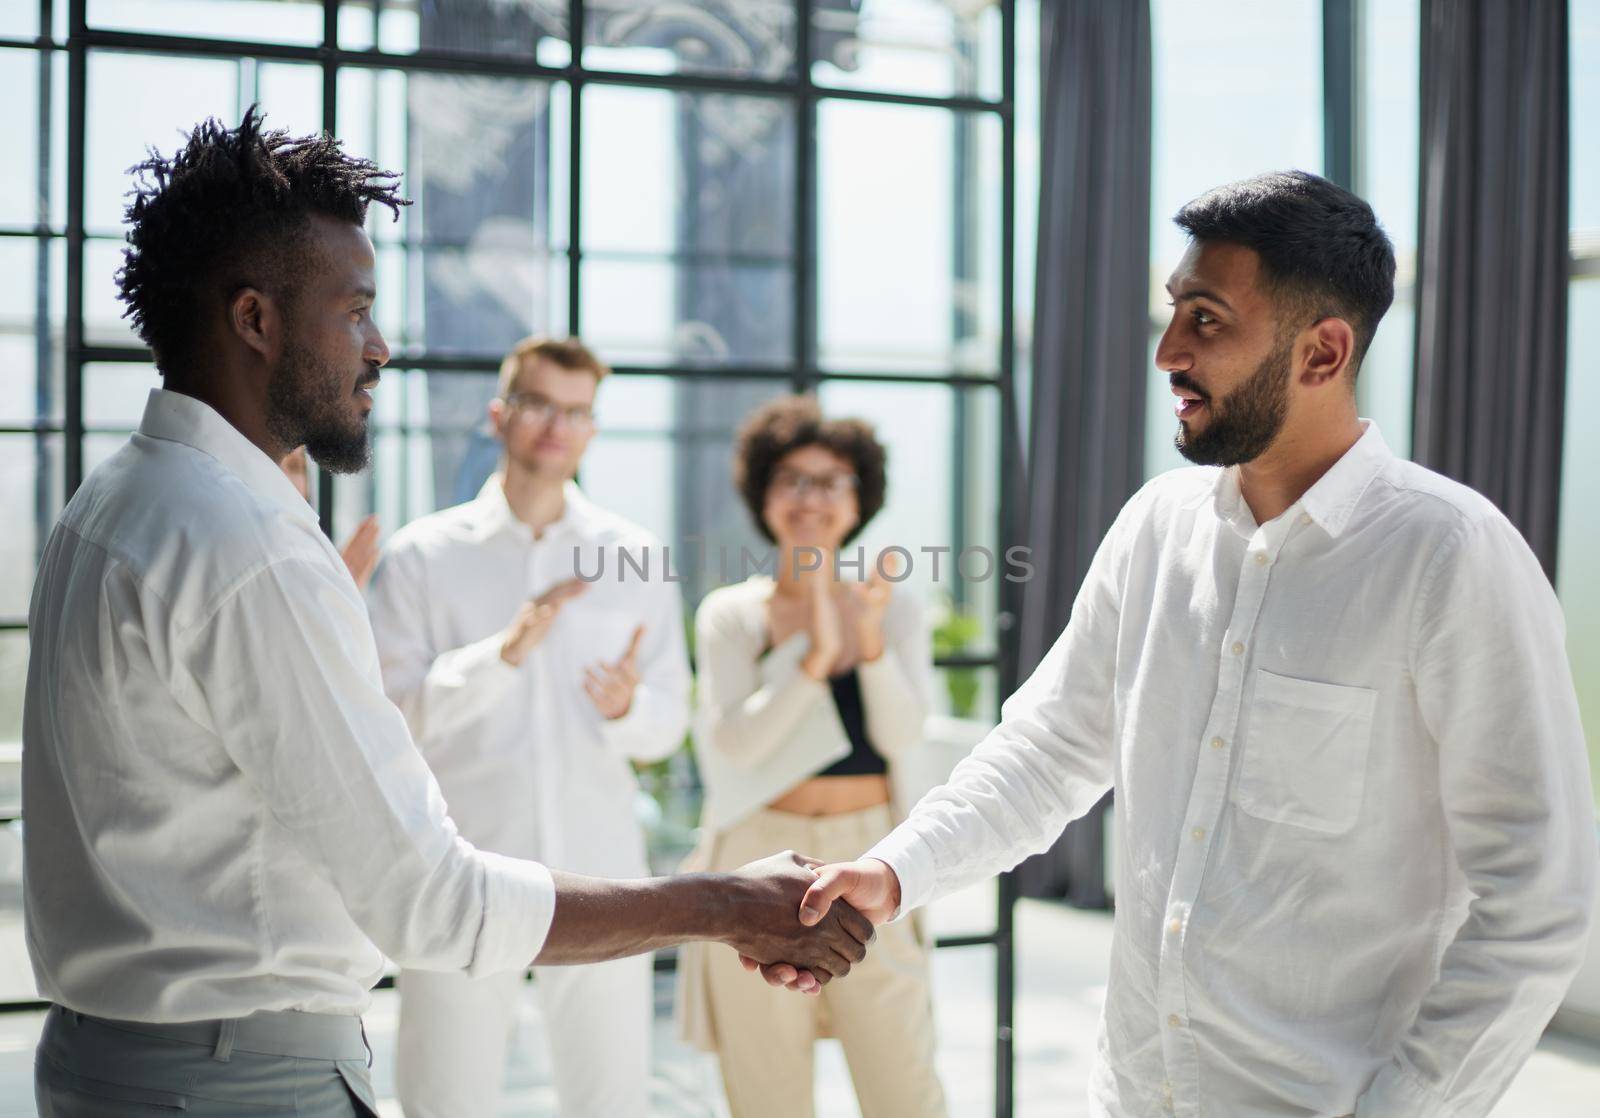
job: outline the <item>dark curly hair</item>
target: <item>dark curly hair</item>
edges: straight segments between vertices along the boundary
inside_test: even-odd
[[[850,543],[882,508],[886,493],[886,451],[869,422],[853,418],[825,419],[815,398],[809,394],[781,398],[760,407],[744,421],[735,439],[733,479],[759,530],[769,541],[776,542],[762,515],[771,481],[779,463],[792,452],[810,446],[820,447],[851,463],[858,480],[857,495],[860,519],[842,542]]]
[[[345,154],[339,141],[327,135],[291,137],[284,130],[264,131],[257,106],[251,105],[235,130],[210,117],[198,125],[169,161],[151,148],[147,159],[128,171],[138,177],[125,216],[129,226],[123,265],[116,276],[126,311],[163,372],[195,364],[204,327],[216,302],[246,283],[292,300],[293,290],[316,265],[309,244],[310,216],[314,213],[361,226],[371,201],[388,206],[397,220],[400,207],[410,203],[397,195],[397,175]]]

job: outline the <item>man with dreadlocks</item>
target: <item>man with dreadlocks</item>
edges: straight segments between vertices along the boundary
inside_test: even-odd
[[[264,131],[253,108],[235,130],[206,120],[171,160],[152,154],[132,198],[122,296],[163,377],[134,436],[77,491],[47,543],[31,605],[32,642],[24,712],[27,938],[40,992],[53,1002],[36,1055],[36,1101],[46,1118],[131,1114],[169,1107],[202,1116],[273,1112],[321,1116],[375,1114],[360,1017],[387,956],[406,968],[493,974],[520,966],[600,962],[696,938],[718,939],[763,962],[786,961],[838,977],[863,956],[871,927],[853,910],[810,930],[794,915],[814,872],[796,855],[780,855],[731,874],[620,882],[580,877],[476,850],[459,837],[399,710],[386,699],[364,604],[351,576],[278,463],[300,445],[324,468],[347,473],[367,464],[370,392],[389,353],[373,319],[375,258],[363,224],[371,202],[398,212],[395,176],[345,154],[335,140]]]

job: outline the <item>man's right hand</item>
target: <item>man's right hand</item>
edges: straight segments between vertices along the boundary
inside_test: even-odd
[[[809,926],[824,921],[842,904],[847,904],[874,924],[888,922],[901,905],[901,891],[898,877],[888,864],[878,859],[866,858],[857,861],[824,865],[807,861],[816,871],[816,876],[804,895],[798,915],[799,921]],[[816,993],[824,980],[788,959],[773,964],[741,952],[741,961],[747,970],[758,971],[770,985],[781,986],[804,993]]]
[[[838,901],[808,926],[799,921],[801,902],[818,881],[814,868],[823,864],[789,851],[749,864],[729,875],[733,887],[727,891],[731,910],[724,942],[736,948],[741,957],[761,965],[782,965],[797,975],[793,987],[815,994],[830,979],[846,976],[852,965],[861,961],[874,934],[872,923],[846,901]],[[808,983],[798,979],[802,971],[811,977]]]
[[[818,576],[811,584],[810,595],[811,616],[809,625],[810,649],[801,664],[802,671],[820,682],[827,679],[843,648],[842,621],[832,593],[832,580]]]
[[[503,634],[500,657],[513,667],[520,666],[527,655],[546,635],[562,605],[585,591],[588,584],[582,580],[574,578],[558,584],[538,597],[523,604]]]

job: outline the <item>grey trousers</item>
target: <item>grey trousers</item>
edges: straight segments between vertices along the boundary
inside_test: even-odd
[[[261,1013],[235,1020],[159,1025],[103,1020],[55,1006],[49,1010],[35,1061],[35,1095],[40,1118],[110,1118],[178,1113],[213,1118],[244,1115],[292,1115],[313,1118],[377,1118],[368,1068],[370,1058],[359,1018],[291,1012]]]

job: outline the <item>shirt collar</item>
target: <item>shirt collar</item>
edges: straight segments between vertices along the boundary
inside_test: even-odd
[[[196,398],[171,390],[156,388],[151,391],[137,432],[144,436],[186,445],[211,457],[236,476],[255,494],[314,524],[318,521],[315,511],[300,494],[282,468],[209,405]]]
[[[1304,513],[1332,537],[1338,537],[1347,525],[1359,502],[1372,483],[1394,456],[1373,420],[1363,420],[1365,431],[1357,441],[1301,498],[1299,503]]]
[[[1345,454],[1311,486],[1285,515],[1294,512],[1297,508],[1332,537],[1338,537],[1346,526],[1358,503],[1372,482],[1394,456],[1373,420],[1363,419],[1364,432]],[[1238,480],[1238,466],[1217,471],[1212,491],[1218,516],[1231,522],[1242,522],[1248,515]]]
[[[509,532],[529,541],[533,540],[532,528],[517,517],[505,497],[502,473],[492,473],[481,488],[475,501],[483,513],[483,523],[489,534]],[[568,480],[563,487],[563,513],[545,529],[542,539],[548,539],[569,532],[582,535],[592,520],[590,503],[574,481]]]

